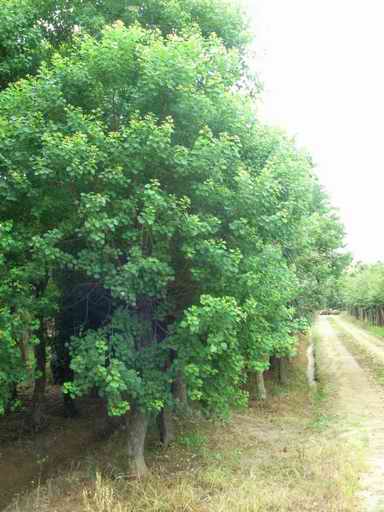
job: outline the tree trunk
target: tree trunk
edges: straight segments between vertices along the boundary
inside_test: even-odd
[[[41,428],[43,417],[43,407],[45,395],[46,381],[46,344],[44,320],[40,318],[39,339],[39,343],[34,347],[37,375],[35,379],[32,403],[32,423],[34,428],[37,429]]]
[[[63,393],[63,398],[64,416],[67,418],[74,418],[78,416],[79,416],[79,412],[76,406],[75,401],[68,393]]]
[[[149,420],[149,416],[139,406],[134,400],[131,404],[131,409],[126,416],[126,420],[128,441],[127,444],[129,460],[132,472],[137,478],[142,478],[147,474],[148,470],[145,462],[144,453],[145,441]],[[143,352],[156,342],[153,323],[154,315],[152,299],[148,297],[142,297],[137,303],[137,314],[138,324],[140,331],[135,341],[135,348],[137,352]]]
[[[149,419],[148,415],[141,411],[137,405],[138,404],[132,404],[131,411],[127,414],[126,419],[128,441],[127,445],[128,451],[128,456],[130,460],[130,465],[133,473],[136,477],[141,478],[145,476],[148,471],[144,457],[144,448],[146,435],[148,427]]]
[[[256,372],[256,398],[259,400],[266,400],[267,396],[266,391],[264,380],[264,372]]]
[[[272,373],[274,381],[276,382],[280,382],[280,373],[279,358],[275,356],[271,356],[270,359],[270,369]]]
[[[11,412],[15,402],[17,400],[18,392],[17,384],[16,382],[12,382],[9,386],[9,399],[6,404],[5,409],[5,413],[7,414]]]
[[[279,359],[278,357],[279,371],[279,380],[280,384],[284,386],[288,384],[288,358],[286,357],[280,357]]]
[[[253,370],[247,372],[248,390],[250,394],[250,398],[253,400],[266,400],[266,390],[264,380],[264,372],[257,372]]]
[[[27,366],[27,346],[30,335],[29,331],[25,331],[22,336],[18,337],[16,341],[20,352],[20,355],[24,365]]]
[[[173,420],[171,412],[169,408],[163,408],[161,412],[159,413],[158,418],[158,423],[160,434],[160,441],[166,449],[175,439],[175,432]]]
[[[179,370],[176,375],[176,377],[172,385],[172,394],[176,401],[180,402],[180,404],[187,404],[187,388],[182,374]]]

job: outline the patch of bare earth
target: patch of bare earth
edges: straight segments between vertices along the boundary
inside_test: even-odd
[[[366,441],[369,449],[368,468],[362,477],[362,487],[361,496],[363,500],[363,509],[370,512],[384,511],[384,398],[382,388],[375,384],[344,345],[341,338],[326,317],[319,317],[317,325],[318,334],[321,339],[319,354],[319,364],[326,368],[329,378],[334,384],[334,398],[332,407],[341,420],[337,423],[342,435],[348,439],[361,439]],[[370,341],[367,336],[362,335],[361,330],[344,320],[335,319],[335,321],[356,338],[358,342],[374,351],[384,362],[384,351]]]
[[[60,391],[58,386],[52,386],[49,390],[44,408],[44,423],[40,432],[33,432],[29,426],[30,420],[27,408],[0,418],[0,510],[8,505],[14,496],[23,492],[27,489],[41,486],[52,473],[69,466],[99,442],[105,431],[105,419],[103,415],[103,407],[100,400],[90,399],[85,399],[79,402],[80,416],[73,419],[64,417],[63,405]],[[26,395],[26,407],[30,400]]]

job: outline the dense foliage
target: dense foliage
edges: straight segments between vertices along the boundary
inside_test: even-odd
[[[174,406],[176,382],[182,380],[190,400],[199,402],[205,410],[225,415],[232,404],[246,404],[245,382],[252,373],[260,374],[269,367],[271,357],[285,358],[295,353],[296,334],[324,300],[328,283],[342,272],[344,260],[339,251],[344,233],[313,173],[311,160],[285,134],[259,123],[252,99],[256,88],[246,64],[247,27],[238,9],[228,2],[199,0],[73,2],[45,0],[2,0],[8,7],[0,12],[0,47],[2,52],[0,110],[0,218],[1,225],[0,284],[0,403],[4,411],[16,384],[34,377],[37,402],[44,396],[47,344],[70,360],[73,379],[66,379],[65,391],[75,397],[97,389],[113,415],[128,414],[130,430],[143,440],[149,416]],[[130,446],[132,456],[140,457],[140,447]],[[135,468],[143,472],[143,460]]]
[[[249,37],[245,20],[239,9],[229,2],[217,0],[94,0],[1,0],[0,21],[0,89],[29,74],[35,74],[42,62],[50,60],[59,46],[63,52],[70,48],[77,34],[87,33],[99,38],[105,26],[119,20],[128,26],[137,23],[144,27],[160,30],[163,35],[190,32],[197,28],[205,38],[216,33],[226,47],[243,48]]]

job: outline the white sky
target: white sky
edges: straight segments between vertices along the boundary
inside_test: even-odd
[[[264,85],[263,102],[261,106],[261,116],[271,124],[280,126],[296,137],[299,145],[308,147],[317,165],[317,172],[323,185],[330,195],[333,205],[340,209],[340,215],[346,226],[348,247],[356,259],[367,261],[384,260],[384,28],[384,0],[249,0],[251,7],[256,38],[255,47],[255,66]]]

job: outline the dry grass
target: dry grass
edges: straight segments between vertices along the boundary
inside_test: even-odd
[[[294,362],[291,372],[291,385],[286,389],[269,385],[270,398],[265,404],[253,403],[251,409],[236,412],[228,423],[215,423],[199,418],[179,425],[179,440],[165,452],[155,445],[150,446],[147,459],[151,469],[151,476],[142,481],[136,481],[129,478],[124,446],[124,432],[117,434],[102,448],[64,473],[59,474],[31,493],[18,499],[6,512],[229,512],[285,512],[292,511],[353,512],[359,506],[354,496],[358,483],[358,474],[360,470],[360,457],[356,456],[356,449],[341,438],[336,440],[331,427],[318,428],[329,398],[322,387],[315,395],[307,388],[305,376],[306,357],[304,349]]]

